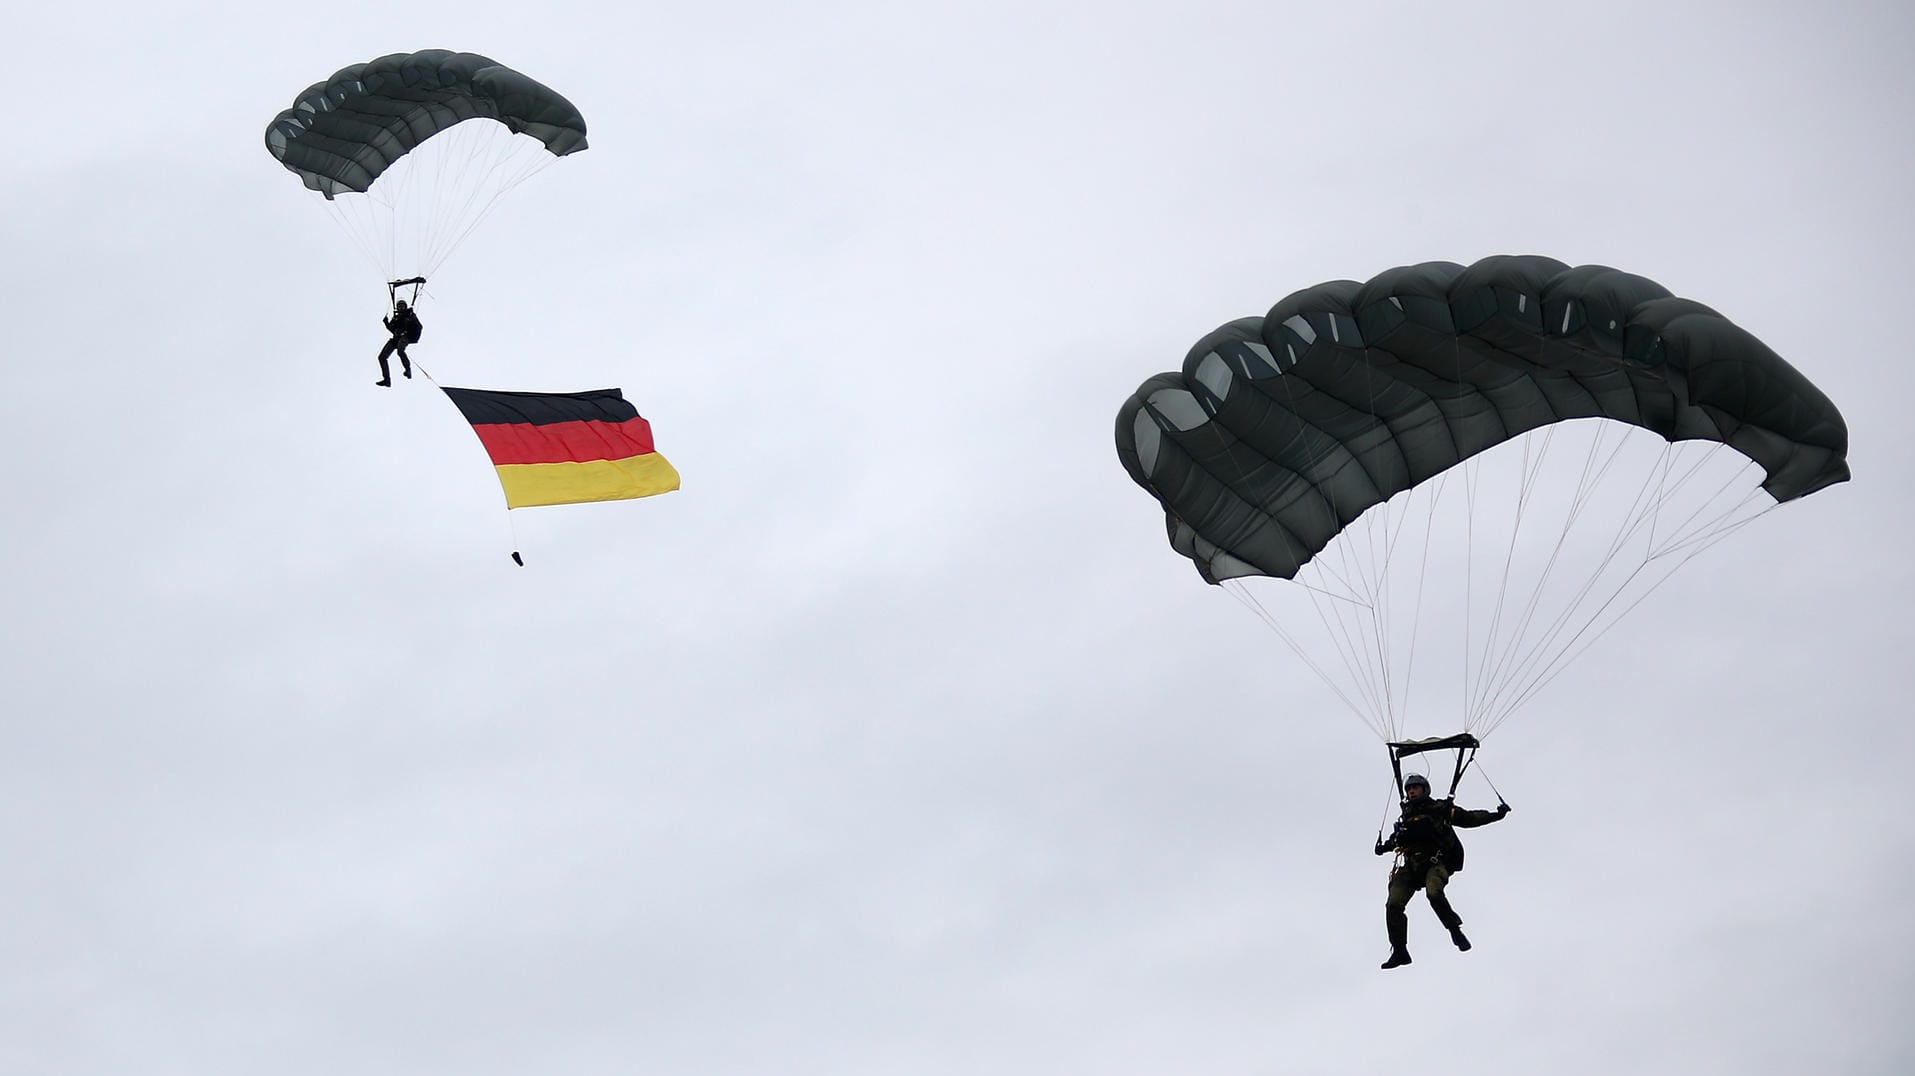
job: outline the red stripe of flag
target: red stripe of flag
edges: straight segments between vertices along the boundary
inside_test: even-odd
[[[623,459],[656,451],[649,422],[640,416],[617,423],[593,420],[537,424],[475,424],[473,428],[496,466]]]

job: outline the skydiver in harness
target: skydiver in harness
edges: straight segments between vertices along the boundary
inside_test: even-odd
[[[1445,888],[1450,875],[1462,869],[1464,852],[1454,828],[1473,828],[1501,820],[1511,809],[1501,802],[1496,810],[1468,810],[1454,806],[1453,798],[1433,799],[1428,780],[1418,773],[1404,777],[1401,815],[1388,838],[1379,838],[1374,849],[1378,856],[1394,851],[1399,856],[1389,878],[1385,920],[1391,951],[1381,968],[1388,969],[1412,963],[1407,948],[1407,904],[1417,891],[1424,891],[1439,921],[1447,928],[1454,944],[1463,952],[1472,946],[1460,928],[1462,920],[1449,903]]]
[[[408,284],[414,285],[413,298],[416,303],[419,285],[426,283],[423,277],[416,277],[389,283],[389,292],[394,304],[393,314],[381,319],[389,334],[389,338],[378,355],[378,361],[382,377],[375,384],[381,387],[391,387],[388,358],[396,352],[401,362],[403,376],[410,379],[413,371],[405,347],[420,340],[423,327],[416,313],[405,300],[396,300],[396,287]]]

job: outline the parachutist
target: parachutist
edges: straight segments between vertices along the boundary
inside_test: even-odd
[[[381,320],[389,332],[389,338],[379,354],[378,361],[382,376],[375,384],[381,387],[390,387],[391,383],[388,359],[395,351],[402,363],[402,375],[409,379],[413,376],[406,348],[409,344],[418,342],[422,333],[422,324],[416,314],[404,300],[397,300],[393,314]]]
[[[1461,919],[1450,904],[1445,891],[1450,876],[1462,869],[1465,854],[1454,828],[1472,828],[1499,821],[1509,813],[1506,803],[1494,811],[1458,809],[1451,799],[1437,800],[1430,796],[1428,779],[1415,773],[1404,777],[1401,816],[1389,837],[1375,843],[1376,855],[1396,851],[1400,857],[1389,877],[1385,919],[1391,953],[1381,968],[1388,969],[1408,964],[1406,906],[1415,893],[1422,890],[1459,951],[1468,951],[1472,945],[1460,929]]]

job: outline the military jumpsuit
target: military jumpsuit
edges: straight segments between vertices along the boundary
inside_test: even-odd
[[[1418,890],[1424,891],[1435,914],[1445,928],[1454,931],[1463,922],[1449,902],[1445,890],[1450,875],[1463,867],[1463,848],[1453,829],[1477,827],[1501,820],[1505,812],[1463,809],[1448,801],[1421,796],[1406,803],[1390,837],[1377,844],[1377,852],[1398,851],[1400,858],[1389,878],[1386,906],[1386,930],[1393,950],[1407,947],[1406,905]]]

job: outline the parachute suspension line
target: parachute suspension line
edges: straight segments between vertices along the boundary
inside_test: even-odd
[[[430,261],[435,265],[451,255],[491,213],[505,194],[541,172],[555,160],[535,139],[520,134],[501,139],[489,132],[478,147],[469,147],[468,157],[472,158],[479,178],[472,180],[463,202],[454,210],[448,210],[442,232],[436,237]]]
[[[1699,545],[1698,552],[1711,546],[1777,508],[1779,503],[1771,501],[1752,515],[1741,519],[1728,520],[1732,516],[1744,510],[1752,503],[1761,503],[1762,498],[1758,491],[1752,491],[1740,502],[1726,510],[1710,524],[1712,529],[1667,546],[1653,554],[1653,558],[1660,558],[1692,545]]]
[[[1413,489],[1404,497],[1387,499],[1374,510],[1378,518],[1370,528],[1369,540],[1376,558],[1372,588],[1376,601],[1370,625],[1379,662],[1386,726],[1394,737],[1407,713],[1407,680],[1400,681],[1391,656],[1399,649],[1392,644],[1395,638],[1395,613],[1393,600],[1395,575],[1391,570],[1404,528],[1415,507]],[[1375,397],[1372,389],[1370,411],[1375,412]]]
[[[399,275],[400,234],[397,224],[398,215],[395,193],[405,191],[409,178],[409,169],[400,168],[392,170],[367,192],[346,192],[330,199],[317,192],[312,193],[352,244],[385,280]]]
[[[1551,681],[1564,669],[1651,595],[1677,570],[1705,549],[1706,545],[1698,548],[1671,565],[1639,594],[1591,635],[1590,630],[1640,572],[1640,566],[1624,583],[1568,641],[1559,655],[1544,672],[1536,677],[1531,685],[1493,720],[1484,734],[1493,729]],[[1590,637],[1579,646],[1575,645],[1586,633]]]
[[[1311,588],[1310,599],[1313,609],[1344,668],[1349,684],[1368,706],[1365,722],[1383,738],[1388,739],[1390,725],[1384,702],[1379,693],[1374,658],[1362,635],[1361,626],[1365,616],[1373,616],[1374,608],[1361,593],[1355,593],[1346,601],[1331,605],[1318,595],[1324,592]]]
[[[1378,843],[1382,841],[1386,827],[1390,825],[1391,815],[1399,810],[1403,795],[1402,790],[1393,776],[1391,782],[1390,791],[1385,806],[1385,810],[1378,831]]]
[[[1351,684],[1361,693],[1371,682],[1356,670],[1357,655],[1346,631],[1339,636],[1345,606],[1359,606],[1361,599],[1346,582],[1341,592],[1325,589],[1299,576],[1290,581],[1304,591],[1312,604],[1317,619],[1337,650]],[[1227,580],[1223,584],[1237,600],[1263,619],[1267,626],[1282,639],[1343,702],[1360,720],[1383,736],[1374,719],[1352,700],[1341,684],[1328,674],[1308,651],[1284,630],[1273,614],[1255,598],[1241,581]],[[1323,568],[1314,559],[1310,565],[1319,565],[1317,574],[1323,574]],[[1339,603],[1326,610],[1326,602]]]
[[[1269,611],[1254,597],[1240,580],[1225,580],[1222,588],[1260,620],[1289,647],[1292,651],[1338,698],[1357,718],[1383,738],[1388,739],[1369,714],[1348,696],[1341,685],[1320,666],[1307,650],[1292,637]]]
[[[1519,644],[1522,637],[1520,622],[1504,636],[1511,597],[1511,585],[1516,551],[1532,514],[1533,500],[1557,433],[1553,424],[1540,431],[1527,431],[1521,435],[1523,456],[1516,480],[1516,501],[1490,616],[1480,643],[1476,638],[1474,565],[1479,513],[1483,511],[1481,464],[1474,457],[1463,465],[1470,487],[1467,509],[1466,639],[1462,657],[1464,664],[1464,688],[1461,701],[1460,725],[1465,731],[1476,732],[1487,697],[1492,697],[1500,681],[1504,651]]]
[[[434,177],[435,191],[441,194],[431,199],[430,232],[422,241],[423,261],[436,267],[447,254],[447,237],[458,231],[459,222],[472,219],[474,203],[487,180],[488,170],[483,166],[489,153],[501,139],[497,129],[485,129],[486,125],[470,120],[453,126],[440,137],[448,140],[436,162],[439,166]],[[456,159],[456,171],[450,164]],[[503,136],[507,142],[514,136]]]
[[[1311,594],[1312,605],[1328,636],[1335,647],[1350,682],[1369,707],[1366,723],[1387,740],[1390,725],[1377,692],[1374,667],[1352,624],[1364,615],[1362,603],[1358,601],[1326,607],[1321,599]]]
[[[1705,511],[1732,488],[1741,474],[1737,473],[1727,480],[1672,530],[1668,545],[1658,550],[1651,541],[1649,558],[1654,559],[1708,534],[1722,525],[1722,521],[1740,511],[1758,497],[1755,491],[1747,492],[1742,499],[1698,528],[1695,534],[1689,534],[1688,529]],[[1702,461],[1698,461],[1677,485],[1678,489],[1687,484],[1700,468]],[[1751,463],[1743,468],[1744,472],[1755,465]]]
[[[505,513],[511,538],[511,550],[510,557],[518,566],[523,567],[524,563],[520,550],[521,544],[516,531],[516,522],[514,518],[512,509],[508,507]]]
[[[1460,654],[1461,712],[1459,716],[1459,728],[1467,719],[1467,699],[1474,687],[1470,677],[1469,658],[1473,645],[1474,605],[1474,539],[1476,508],[1476,475],[1470,463],[1466,460],[1459,469],[1463,475],[1465,538],[1463,550],[1464,572],[1464,587],[1463,646]]]
[[[453,137],[445,153],[438,157],[433,182],[434,197],[429,200],[435,212],[430,218],[430,231],[421,240],[422,261],[436,269],[450,254],[447,238],[458,231],[460,222],[473,218],[472,204],[487,182],[486,173],[480,166],[489,147],[495,148],[502,142],[509,144],[515,138],[508,132],[502,136],[499,128],[483,122],[464,121],[444,133]]]
[[[1388,531],[1377,576],[1378,606],[1376,633],[1382,655],[1386,697],[1389,701],[1389,727],[1392,739],[1399,739],[1410,711],[1411,692],[1414,686],[1415,653],[1421,626],[1421,614],[1428,576],[1429,555],[1434,533],[1433,525],[1449,475],[1443,471],[1428,489],[1414,485],[1392,501],[1401,500],[1400,510],[1387,501],[1383,505],[1383,527]],[[1394,569],[1404,537],[1419,512],[1422,520],[1422,540],[1416,586],[1407,629],[1409,637],[1406,647],[1397,642],[1402,630],[1397,623],[1395,596],[1399,573]],[[1391,657],[1399,652],[1405,655],[1400,675]]]
[[[1470,656],[1473,651],[1474,619],[1474,601],[1475,525],[1477,510],[1478,473],[1476,459],[1472,457],[1461,463],[1465,499],[1464,590],[1463,646],[1459,656],[1461,691],[1459,725],[1467,731],[1469,714],[1468,701],[1475,689],[1470,667]],[[1459,337],[1450,339],[1452,361],[1460,371],[1462,365],[1462,351]]]
[[[1556,426],[1546,427],[1542,445],[1532,454],[1532,435],[1526,432],[1522,437],[1523,459],[1519,477],[1518,494],[1493,610],[1481,651],[1477,658],[1476,693],[1466,698],[1464,730],[1471,731],[1475,715],[1482,703],[1482,695],[1489,691],[1491,670],[1488,658],[1496,649],[1509,590],[1509,584],[1519,538],[1529,506],[1535,480],[1552,443]]]
[[[1308,591],[1330,600],[1360,607],[1363,603],[1360,597],[1347,589],[1340,591],[1328,589],[1315,583],[1308,582],[1294,578],[1287,581],[1298,589]]]
[[[1674,445],[1672,441],[1665,449],[1656,472],[1656,483],[1655,504],[1650,513],[1649,535],[1648,540],[1650,548],[1654,549],[1656,529],[1660,519],[1660,509],[1668,494],[1665,492],[1674,454]]]
[[[1660,510],[1661,498],[1650,498],[1646,485],[1638,489],[1629,510],[1623,513],[1611,543],[1585,582],[1570,599],[1562,613],[1552,622],[1548,632],[1532,653],[1541,653],[1557,635],[1603,578],[1634,534]],[[1570,517],[1563,528],[1563,541],[1568,537],[1568,532],[1580,514],[1580,505],[1587,503],[1583,488],[1578,488],[1578,499]],[[1664,446],[1658,467],[1666,475],[1671,448]],[[1609,472],[1609,465],[1614,459],[1614,454],[1598,476],[1598,480]],[[1622,451],[1622,444],[1617,444],[1616,453]],[[1594,494],[1592,485],[1588,492]],[[1628,580],[1624,580],[1624,586],[1628,586]]]
[[[478,210],[471,220],[445,247],[439,257],[440,261],[450,256],[493,211],[504,194],[539,172],[549,165],[550,159],[540,161],[528,172],[495,191]]]
[[[1360,647],[1352,636],[1348,621],[1361,615],[1364,598],[1348,581],[1338,578],[1344,591],[1340,593],[1294,578],[1303,588],[1326,635],[1335,647],[1350,682],[1374,712],[1377,706],[1371,685],[1374,681],[1359,670],[1362,661]],[[1320,574],[1335,574],[1318,558],[1312,560],[1298,575],[1314,566]],[[1374,729],[1379,719],[1359,712],[1359,716]],[[1301,645],[1286,637],[1293,650],[1302,655]],[[1275,626],[1274,618],[1259,604],[1267,622]],[[1318,667],[1317,674],[1329,684],[1330,678]]]
[[[1397,512],[1398,524],[1392,525],[1392,506],[1386,501],[1382,506],[1381,517],[1371,533],[1372,546],[1381,541],[1380,558],[1377,564],[1374,586],[1377,602],[1370,620],[1371,634],[1379,661],[1383,710],[1387,727],[1394,733],[1400,722],[1399,686],[1391,660],[1392,596],[1390,565],[1396,539],[1400,533],[1400,520],[1407,517],[1407,512]]]
[[[1391,722],[1378,688],[1379,677],[1375,675],[1377,661],[1370,646],[1361,640],[1361,625],[1351,623],[1361,618],[1356,606],[1371,610],[1373,620],[1375,597],[1372,588],[1356,586],[1350,579],[1363,580],[1346,543],[1334,543],[1339,547],[1334,555],[1342,562],[1342,575],[1321,555],[1312,557],[1309,564],[1317,566],[1319,573],[1334,577],[1354,598],[1349,605],[1331,607],[1328,613],[1313,589],[1311,593],[1312,604],[1332,641],[1356,690],[1370,706],[1372,715],[1363,719],[1387,741]],[[1314,441],[1306,441],[1310,446],[1307,479],[1325,470],[1325,453],[1317,448]],[[1292,414],[1300,414],[1293,381],[1286,378],[1280,380]],[[1333,519],[1340,522],[1345,518],[1332,489],[1325,497]],[[1312,480],[1312,488],[1322,491],[1322,484]]]
[[[403,244],[399,223],[408,217],[402,210],[415,184],[415,171],[412,167],[400,166],[388,170],[382,183],[377,183],[367,192],[369,221],[384,241],[384,270],[389,279],[401,272],[400,259]]]
[[[376,238],[380,230],[373,226],[368,216],[368,205],[361,196],[327,200],[315,192],[313,196],[321,201],[329,216],[344,233],[352,244],[375,270],[388,279],[393,275],[390,258],[382,258],[378,252]]]
[[[1305,584],[1320,593],[1336,597],[1355,605],[1365,605],[1369,600],[1359,584],[1360,580],[1352,580],[1346,552],[1339,550],[1333,553],[1326,548],[1307,562],[1298,572],[1313,571],[1324,578],[1323,583],[1335,582],[1341,590],[1332,590],[1328,586],[1317,584]],[[1332,558],[1347,561],[1340,566]]]
[[[1399,498],[1387,498],[1364,514],[1364,541],[1360,554],[1367,554],[1367,560],[1353,565],[1362,574],[1369,598],[1365,652],[1375,657],[1369,669],[1375,681],[1380,725],[1394,739],[1401,726],[1397,676],[1392,659],[1394,634],[1391,565],[1415,496],[1403,496],[1401,505],[1391,504]],[[1366,413],[1375,416],[1380,415],[1373,366],[1366,350],[1356,360],[1363,366]],[[1334,336],[1336,326],[1333,315],[1331,328]]]
[[[432,276],[490,214],[504,194],[533,177],[557,159],[532,137],[512,134],[500,124],[482,119],[461,122],[425,141],[388,169],[367,192],[346,192],[333,199],[323,199],[328,213],[386,280],[399,276]]]
[[[1569,638],[1558,645],[1555,640],[1567,626],[1567,611],[1553,626],[1549,637],[1539,644],[1518,679],[1524,680],[1512,698],[1490,719],[1482,735],[1498,726],[1584,653],[1695,556],[1778,506],[1773,501],[1746,518],[1732,519],[1753,503],[1760,503],[1765,497],[1759,486],[1745,494],[1741,500],[1710,520],[1708,532],[1686,536],[1660,551],[1650,553],[1616,585],[1599,607],[1585,618]],[[1596,576],[1600,577],[1617,551],[1630,535],[1642,530],[1674,493],[1694,476],[1700,464],[1691,468],[1675,486],[1661,486],[1659,495],[1635,511]],[[1611,615],[1611,611],[1652,563],[1668,556],[1674,547],[1688,550],[1672,563],[1659,564],[1649,583]],[[1715,501],[1754,466],[1751,462],[1729,477],[1708,500]],[[1594,578],[1584,592],[1594,585]]]
[[[1376,688],[1374,666],[1359,636],[1357,625],[1369,610],[1358,600],[1330,604],[1314,592],[1310,592],[1312,608],[1339,660],[1352,690],[1363,700],[1367,707],[1365,722],[1387,740],[1389,733],[1389,724]]]
[[[1607,427],[1597,424],[1577,482],[1549,555],[1532,584],[1521,614],[1504,640],[1486,640],[1481,656],[1487,664],[1470,701],[1464,728],[1478,732],[1487,714],[1493,712],[1520,671],[1547,641],[1524,653],[1525,640],[1531,639],[1534,621],[1569,537],[1604,479],[1611,471],[1627,440],[1620,438],[1605,458],[1602,453]],[[1527,473],[1520,493],[1518,526],[1533,513],[1528,511],[1556,427],[1551,426],[1536,460],[1536,471]],[[1606,568],[1611,557],[1607,557],[1558,619],[1569,617]]]
[[[1409,692],[1415,683],[1415,642],[1420,631],[1425,583],[1429,577],[1429,549],[1436,511],[1436,496],[1412,486],[1365,513],[1367,548],[1371,557],[1366,583],[1372,596],[1369,632],[1377,657],[1373,671],[1383,703],[1378,713],[1391,740],[1399,738],[1409,713]],[[1400,627],[1396,621],[1397,572],[1392,571],[1411,518],[1423,512],[1423,551],[1409,622],[1409,647],[1398,645]],[[1362,354],[1366,414],[1381,416],[1369,352]],[[1400,671],[1391,657],[1408,651],[1408,659]],[[1440,478],[1433,489],[1440,493]]]
[[[1462,665],[1461,680],[1463,686],[1458,726],[1469,731],[1471,706],[1470,701],[1478,692],[1477,669],[1473,667],[1472,657],[1477,652],[1476,633],[1474,570],[1475,562],[1477,521],[1480,505],[1479,494],[1481,485],[1480,460],[1474,456],[1461,464],[1466,494],[1466,515],[1464,556],[1466,569],[1464,630],[1464,646],[1460,655]]]
[[[469,120],[454,125],[420,146],[403,169],[395,168],[394,172],[404,171],[393,191],[393,206],[395,234],[401,225],[407,227],[406,249],[413,252],[415,264],[411,271],[421,275],[434,275],[440,267],[440,259],[434,255],[438,240],[454,211],[450,195],[457,180],[454,172],[457,165],[469,159],[472,130],[477,124]]]
[[[1749,460],[1736,473],[1729,476],[1680,523],[1673,528],[1664,545],[1658,547],[1654,539],[1654,520],[1651,531],[1649,559],[1657,559],[1698,540],[1712,544],[1726,533],[1758,518],[1778,505],[1772,501],[1759,512],[1745,520],[1727,523],[1722,522],[1749,506],[1752,502],[1759,503],[1763,495],[1759,484],[1745,493],[1740,500],[1690,533],[1690,529],[1695,520],[1744,479],[1757,466]],[[1726,450],[1717,445],[1713,450],[1697,453],[1697,459],[1670,490],[1669,498],[1691,483],[1709,459],[1720,455]]]
[[[1646,483],[1637,493],[1629,510],[1625,512],[1607,549],[1583,582],[1515,670],[1502,677],[1496,690],[1471,719],[1486,723],[1482,736],[1514,711],[1514,705],[1502,706],[1513,687],[1517,698],[1526,699],[1534,692],[1515,687],[1539,661],[1546,663],[1554,658],[1545,657],[1591,593],[1603,579],[1632,534],[1639,530],[1656,502],[1647,499],[1648,489]],[[1588,482],[1586,465],[1584,482],[1572,500],[1572,514],[1565,524],[1557,546],[1566,541],[1571,527],[1594,489]],[[1642,566],[1638,565],[1611,593],[1611,601],[1627,587]],[[1608,473],[1623,446],[1620,442],[1597,475],[1598,479]],[[1582,623],[1585,629],[1607,607],[1606,603]],[[1659,464],[1666,470],[1669,447],[1665,445]],[[1598,426],[1596,438],[1599,442],[1605,428]],[[1501,708],[1501,712],[1492,717],[1487,716]],[[1541,601],[1539,584],[1536,600]]]
[[[1488,682],[1496,687],[1488,699],[1479,700],[1468,716],[1468,722],[1478,722],[1491,709],[1505,687],[1527,664],[1535,649],[1519,658],[1525,639],[1531,638],[1531,629],[1547,588],[1569,539],[1584,511],[1591,503],[1598,488],[1611,472],[1627,440],[1626,436],[1618,437],[1615,445],[1598,466],[1608,427],[1597,423],[1578,481],[1552,549],[1533,586],[1520,618],[1490,669]],[[1597,570],[1564,611],[1563,616],[1570,615],[1607,567],[1615,552],[1613,546]]]
[[[1446,472],[1437,477],[1435,486],[1427,499],[1428,509],[1426,513],[1422,555],[1419,570],[1415,603],[1411,617],[1411,627],[1408,654],[1405,664],[1403,706],[1406,716],[1409,710],[1410,692],[1414,685],[1414,670],[1417,645],[1420,634],[1420,618],[1428,572],[1429,554],[1434,531],[1435,507],[1439,501],[1448,476]]]
[[[1507,805],[1506,799],[1496,787],[1484,768],[1479,763],[1475,767],[1476,771],[1484,780],[1491,790],[1497,797],[1499,804],[1503,805]]]
[[[428,267],[425,271],[435,271],[449,253],[447,237],[459,231],[459,222],[472,219],[474,202],[487,180],[487,171],[481,167],[489,147],[496,148],[496,143],[514,137],[484,123],[469,120],[455,125],[439,137],[448,140],[435,160],[431,181],[434,194],[428,201],[428,213],[420,215],[426,231],[418,238],[422,262]]]

